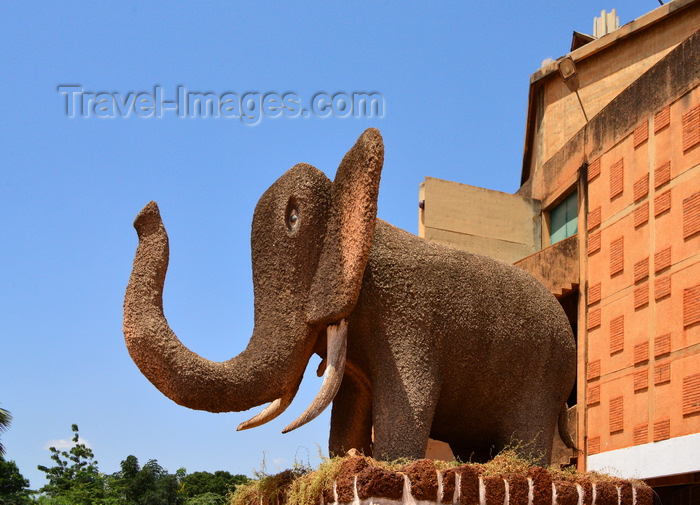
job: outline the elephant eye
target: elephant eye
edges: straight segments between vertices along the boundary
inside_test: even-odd
[[[286,221],[287,227],[290,232],[294,231],[297,227],[299,218],[297,208],[291,205],[287,212],[287,217]]]

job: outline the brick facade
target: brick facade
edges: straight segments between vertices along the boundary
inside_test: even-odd
[[[556,62],[532,75],[521,186],[515,195],[541,202],[541,211],[531,222],[542,221],[542,250],[515,263],[546,282],[548,276],[536,268],[538,262],[552,264],[548,225],[549,215],[565,197],[575,191],[578,195],[578,262],[563,277],[571,278],[565,301],[561,291],[551,290],[560,299],[577,333],[578,363],[576,430],[579,468],[586,469],[590,457],[630,448],[640,450],[688,436],[700,447],[700,326],[700,73],[700,0],[676,0],[609,35],[574,50],[569,56],[575,61],[582,87],[574,93],[557,73]],[[687,472],[700,472],[700,461]],[[570,113],[583,107],[589,115]]]
[[[600,175],[588,183],[589,208],[596,208],[595,229],[600,235],[600,247],[588,259],[589,305],[593,291],[597,313],[587,308],[589,322],[586,343],[589,353],[588,363],[578,363],[585,369],[595,368],[594,402],[587,401],[585,412],[587,430],[579,435],[579,443],[594,439],[599,453],[700,432],[700,405],[700,373],[700,369],[700,151],[694,128],[699,131],[700,89],[696,88],[681,99],[642,119],[641,124],[615,144],[607,147],[600,157]],[[628,192],[626,180],[634,181]],[[624,166],[624,181],[619,168]],[[643,132],[650,132],[643,142]],[[593,378],[587,373],[589,384]]]

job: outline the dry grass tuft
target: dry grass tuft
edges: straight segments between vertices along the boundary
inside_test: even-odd
[[[288,497],[289,491],[294,482],[311,471],[309,467],[298,466],[293,469],[289,469],[277,474],[272,475],[268,475],[263,471],[255,472],[255,479],[245,484],[237,486],[236,489],[229,499],[230,505],[284,505],[288,503]]]
[[[518,474],[527,475],[529,469],[534,466],[534,460],[520,456],[514,448],[507,448],[496,455],[493,459],[486,463],[480,464],[474,464],[480,469],[484,476],[495,476],[513,473]]]
[[[318,469],[315,471],[301,476],[291,483],[287,496],[287,505],[317,505],[319,498],[324,492],[332,492],[333,484],[339,473],[341,466],[345,459],[340,457],[335,457],[331,458],[324,458]]]

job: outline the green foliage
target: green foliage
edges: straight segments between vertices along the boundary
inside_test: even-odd
[[[177,475],[170,474],[154,460],[150,460],[141,468],[136,457],[130,454],[121,464],[121,471],[116,473],[109,477],[109,488],[112,496],[119,499],[118,503],[126,505],[183,505],[186,497],[180,494],[181,485]]]
[[[91,505],[102,504],[107,497],[105,476],[99,473],[98,464],[91,449],[79,441],[78,425],[72,424],[72,430],[74,434],[72,441],[74,445],[67,451],[62,451],[50,446],[51,458],[56,464],[50,468],[39,464],[38,469],[46,474],[49,483],[39,490],[49,498],[44,503],[61,505],[64,500],[74,505]]]
[[[22,505],[31,503],[29,487],[29,481],[21,475],[17,466],[14,461],[6,461],[0,455],[0,505]]]
[[[93,451],[80,441],[77,425],[73,425],[73,446],[68,450],[61,451],[51,446],[51,458],[55,464],[50,467],[38,466],[39,470],[45,473],[48,483],[40,489],[38,499],[30,501],[31,492],[27,491],[28,481],[21,476],[13,462],[7,463],[0,456],[0,505],[23,505],[31,503],[42,505],[225,505],[229,494],[238,486],[250,480],[244,475],[232,475],[227,471],[207,472],[198,472],[188,475],[184,468],[180,468],[175,474],[171,474],[153,459],[141,466],[136,456],[130,455],[121,462],[119,471],[111,475],[100,473]],[[5,489],[14,490],[11,501],[4,500]]]
[[[182,490],[182,494],[188,498],[187,504],[190,504],[189,498],[193,498],[199,495],[215,495],[221,498],[221,503],[223,503],[226,496],[230,493],[235,491],[236,487],[241,484],[245,484],[249,479],[243,475],[233,475],[226,471],[217,471],[213,473],[207,472],[195,472],[186,476],[181,479]],[[200,502],[191,502],[195,504]]]
[[[5,449],[0,441],[0,505],[22,505],[30,503],[29,481],[23,477],[14,461],[7,461],[4,459]],[[12,419],[10,412],[4,409],[0,408],[0,434],[4,432],[8,429]]]
[[[92,450],[80,441],[77,425],[72,425],[74,435],[72,441],[74,445],[67,451],[60,451],[54,447],[50,448],[55,465],[51,467],[38,466],[39,470],[45,473],[48,483],[39,490],[43,494],[38,501],[41,505],[183,505],[186,497],[179,493],[181,487],[178,476],[170,474],[158,464],[156,460],[149,460],[142,468],[135,456],[128,456],[121,464],[121,471],[109,476],[100,473]]]
[[[12,419],[10,412],[4,409],[0,408],[0,435],[8,429]],[[0,457],[5,455],[5,449],[1,441],[0,444]]]
[[[226,495],[225,497],[216,493],[209,492],[197,495],[186,499],[185,504],[183,505],[226,505],[227,501]]]

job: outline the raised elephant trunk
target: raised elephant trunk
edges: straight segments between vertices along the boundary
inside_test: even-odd
[[[168,237],[155,202],[149,202],[133,222],[140,238],[129,283],[127,287],[124,304],[124,336],[130,355],[144,375],[164,394],[177,403],[190,408],[215,412],[242,411],[279,398],[288,405],[295,394],[303,373],[289,367],[292,357],[270,349],[260,349],[254,334],[247,349],[237,356],[225,362],[213,362],[202,357],[185,347],[170,328],[163,313],[162,296],[169,256]],[[286,353],[305,352],[304,338],[293,339],[288,337],[285,342],[300,341],[302,345],[281,347]],[[270,355],[269,360],[258,359],[262,352]]]

